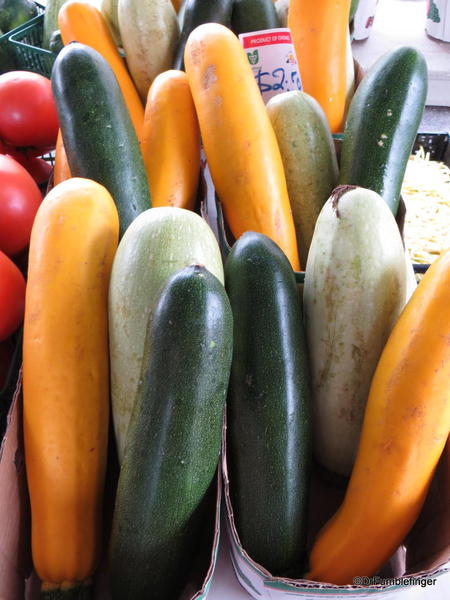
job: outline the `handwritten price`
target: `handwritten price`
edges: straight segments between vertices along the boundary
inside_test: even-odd
[[[271,71],[262,71],[261,67],[257,71],[253,68],[256,81],[262,94],[274,91],[279,92],[298,90],[302,90],[300,78],[297,71],[290,71],[286,75],[286,71],[283,67],[279,67]]]

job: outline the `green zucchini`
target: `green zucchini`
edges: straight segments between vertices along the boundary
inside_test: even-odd
[[[190,266],[174,274],[163,289],[148,331],[149,346],[142,372],[142,381],[133,413],[125,456],[121,469],[116,499],[110,548],[110,568],[113,600],[131,599],[136,600],[178,600],[188,577],[205,521],[205,510],[214,510],[214,506],[205,504],[205,498],[217,469],[221,444],[224,407],[232,356],[233,330],[231,309],[223,285],[202,266]]]
[[[357,89],[350,104],[345,126],[340,162],[340,184],[355,185],[370,189],[381,195],[395,216],[398,209],[401,188],[407,163],[412,150],[425,104],[427,89],[427,65],[422,55],[416,48],[403,46],[384,54],[367,72]]]
[[[37,7],[34,1],[28,0],[0,0],[0,30],[6,33],[25,23],[36,16],[37,16]]]
[[[116,78],[105,59],[95,50],[85,45],[75,42],[66,46],[58,55],[53,66],[52,77],[52,87],[65,149],[72,176],[91,179],[105,186],[113,197],[118,211],[121,237],[138,214],[149,208],[151,204],[147,178],[138,140]]]
[[[317,218],[323,205],[329,197],[337,182],[338,176],[338,167],[335,148],[331,132],[323,110],[314,98],[301,91],[292,91],[279,94],[271,98],[266,106],[279,145],[286,177],[289,197],[295,224],[301,266],[306,265],[308,252]]]
[[[115,256],[111,274],[109,296],[109,341],[110,345],[112,413],[119,459],[121,463],[124,454],[127,432],[142,367],[146,322],[151,320],[160,289],[165,282],[174,272],[191,264],[202,264],[223,282],[223,267],[219,248],[213,233],[204,220],[192,211],[171,207],[155,207],[144,212],[132,223],[120,243]]]
[[[55,30],[52,34],[50,39],[49,46],[49,50],[54,53],[57,54],[63,49],[64,45],[61,34],[60,30]]]
[[[251,32],[269,29],[280,28],[281,26],[278,15],[272,0],[235,0],[233,5],[231,27],[236,35]]]
[[[406,302],[407,266],[401,237],[394,217],[379,195],[372,191],[354,186],[342,186],[335,189],[323,208],[318,218],[306,266],[303,300],[313,388],[314,455],[318,462],[330,471],[345,476],[350,475],[357,451],[365,407],[373,374],[386,341]]]
[[[227,456],[231,498],[237,530],[243,547],[252,559],[267,569],[273,575],[297,577],[302,574],[306,536],[305,512],[310,464],[310,385],[301,307],[293,271],[286,256],[273,241],[260,233],[246,232],[234,245],[225,263],[225,280],[234,318],[234,344],[227,413]]]
[[[184,51],[187,40],[191,32],[198,26],[202,24],[212,22],[221,24],[229,27],[231,22],[231,16],[233,4],[233,0],[185,0],[183,5],[182,20],[182,28],[173,64],[173,68],[179,70],[184,70]]]

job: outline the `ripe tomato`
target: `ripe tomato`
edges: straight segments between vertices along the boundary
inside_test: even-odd
[[[12,157],[5,155],[0,155],[0,250],[9,255],[14,255],[22,250],[28,245],[36,212],[42,200],[41,194],[37,185],[30,174],[16,161]]]
[[[24,277],[16,265],[4,253],[0,251],[0,342],[9,337],[21,324],[24,316],[25,298],[25,291],[26,285]]]
[[[51,164],[45,160],[32,155],[27,152],[21,152],[16,150],[6,153],[24,167],[38,185],[47,182],[50,176],[52,169]]]
[[[49,79],[39,74],[25,71],[11,71],[0,75],[0,138],[8,144],[16,146],[55,147],[58,128],[58,120],[56,108],[52,94],[51,83]]]

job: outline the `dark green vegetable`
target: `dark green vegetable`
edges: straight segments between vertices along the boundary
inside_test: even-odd
[[[56,54],[60,52],[63,48],[64,46],[60,30],[55,30],[52,34],[50,39],[49,46],[49,50],[55,53]]]
[[[395,216],[397,213],[401,188],[407,163],[413,147],[424,108],[427,91],[427,66],[422,54],[413,47],[403,46],[386,53],[370,68],[356,90],[350,105],[345,126],[344,137],[341,150],[339,183],[364,187],[380,193]]]
[[[185,584],[205,522],[205,509],[215,509],[205,505],[205,498],[217,468],[220,450],[224,407],[232,355],[232,316],[229,302],[222,284],[203,267],[192,266],[179,271],[169,279],[161,294],[148,334],[149,342],[143,365],[142,379],[127,436],[127,445],[119,479],[110,549],[111,586],[113,599],[151,600],[177,600]]]
[[[225,281],[233,312],[234,326],[233,358],[228,401],[227,454],[231,496],[238,534],[244,548],[251,557],[274,575],[297,577],[302,574],[306,536],[306,504],[311,451],[310,382],[301,308],[293,271],[286,257],[275,243],[262,234],[247,231],[234,245],[225,265]]]
[[[0,30],[5,33],[21,25],[36,16],[37,16],[37,7],[35,3],[29,0],[0,0]]]
[[[72,176],[91,179],[105,186],[112,195],[118,210],[121,236],[137,215],[150,207],[150,196],[145,169],[137,138],[117,80],[105,59],[95,50],[85,45],[75,42],[66,46],[58,55],[54,64],[52,74],[52,87],[57,109],[64,144]]]
[[[232,29],[236,35],[256,31],[276,28],[280,28],[281,26],[275,7],[272,0],[235,0],[232,13]]]
[[[231,16],[233,4],[233,0],[185,0],[182,9],[182,27],[177,49],[175,55],[173,69],[184,70],[184,53],[186,42],[191,32],[198,26],[202,24],[212,22],[221,24],[229,27],[231,22]]]

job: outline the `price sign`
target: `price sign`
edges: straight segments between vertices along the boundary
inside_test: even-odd
[[[302,89],[299,67],[293,44],[290,30],[286,28],[279,28],[247,33],[238,35],[252,69],[265,103],[273,96],[283,92]]]

